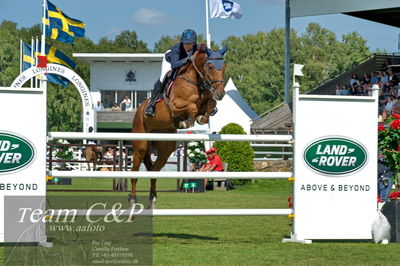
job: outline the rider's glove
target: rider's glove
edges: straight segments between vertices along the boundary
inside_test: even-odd
[[[187,57],[187,60],[191,62],[193,62],[194,58],[195,58],[194,55],[191,55]]]

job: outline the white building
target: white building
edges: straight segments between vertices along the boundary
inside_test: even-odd
[[[105,108],[109,108],[115,103],[120,104],[126,95],[132,100],[134,109],[147,97],[149,97],[155,81],[159,78],[161,70],[161,64],[164,54],[160,53],[74,53],[73,56],[90,64],[90,89],[92,98],[94,105],[98,101],[102,101]]]

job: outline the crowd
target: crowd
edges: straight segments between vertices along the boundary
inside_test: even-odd
[[[400,90],[399,79],[397,75],[390,67],[391,63],[387,59],[382,66],[382,70],[378,72],[364,73],[362,78],[358,77],[356,73],[353,73],[349,79],[348,83],[343,85],[336,85],[336,95],[351,96],[372,96],[372,88],[375,84],[379,86],[380,108],[380,114],[382,115],[383,121],[388,116],[392,114],[400,114],[400,104],[399,100]]]
[[[120,104],[116,103],[113,104],[111,108],[107,108],[106,110],[102,101],[97,101],[95,108],[96,111],[110,111],[114,112],[129,111],[133,111],[133,107],[132,102],[128,96],[125,96],[125,97]]]

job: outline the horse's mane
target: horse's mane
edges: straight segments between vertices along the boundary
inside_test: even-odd
[[[207,55],[206,52],[206,44],[202,43],[204,44],[200,44],[199,48],[194,54],[195,58],[194,62],[197,68],[202,68],[206,60]],[[182,67],[178,74],[182,74],[188,71],[191,66],[192,68],[192,64],[187,64],[183,67]]]

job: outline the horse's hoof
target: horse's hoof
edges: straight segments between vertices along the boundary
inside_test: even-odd
[[[156,209],[156,203],[157,199],[158,198],[154,197],[150,200],[150,209]]]
[[[128,201],[132,209],[133,207],[134,209],[136,202],[137,204],[137,199],[136,194],[134,197],[132,194],[128,194]]]
[[[186,129],[187,128],[186,121],[180,121],[178,124],[178,129]]]
[[[202,115],[201,115],[197,117],[196,120],[199,125],[203,125],[207,123],[208,121],[207,122],[207,117]]]

